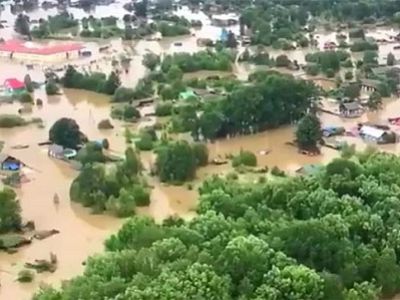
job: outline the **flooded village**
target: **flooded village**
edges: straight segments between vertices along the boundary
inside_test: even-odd
[[[23,229],[22,234],[27,244],[9,251],[0,251],[0,299],[30,299],[40,286],[49,285],[60,287],[62,282],[83,273],[87,258],[104,250],[104,242],[112,233],[116,233],[126,220],[118,217],[106,209],[101,213],[93,213],[93,209],[71,199],[71,185],[84,168],[84,163],[75,164],[75,158],[81,150],[61,146],[49,140],[49,133],[56,122],[63,118],[74,119],[89,142],[98,143],[107,156],[121,161],[128,146],[135,147],[143,129],[152,127],[160,141],[164,135],[173,140],[194,141],[192,129],[175,131],[171,128],[182,126],[182,120],[173,119],[179,112],[158,115],[157,110],[166,98],[173,108],[182,102],[201,98],[199,107],[207,107],[207,100],[213,105],[214,98],[223,97],[232,91],[219,82],[226,78],[232,86],[245,84],[252,73],[269,71],[292,75],[296,80],[310,82],[318,91],[313,109],[320,120],[322,137],[317,153],[299,148],[296,142],[297,120],[245,134],[230,134],[202,140],[208,151],[208,163],[198,168],[193,179],[183,184],[166,183],[153,172],[157,155],[152,151],[138,151],[143,170],[142,178],[147,183],[150,200],[148,205],[136,207],[136,214],[152,217],[159,223],[171,216],[177,215],[188,221],[195,216],[199,196],[197,190],[203,181],[215,174],[224,176],[236,171],[230,159],[245,150],[256,154],[257,168],[269,170],[275,168],[292,176],[307,173],[341,155],[340,149],[354,145],[358,151],[370,146],[386,152],[399,154],[400,118],[399,86],[382,96],[382,79],[389,73],[400,82],[400,69],[397,65],[400,58],[400,29],[392,24],[380,26],[370,24],[363,26],[363,39],[377,46],[376,55],[366,59],[365,52],[352,51],[342,44],[351,44],[352,27],[327,28],[326,24],[316,24],[314,31],[303,31],[309,45],[301,47],[299,42],[294,42],[286,49],[250,44],[251,37],[257,33],[241,29],[238,12],[225,12],[218,8],[190,7],[187,3],[170,5],[167,17],[176,16],[189,20],[185,34],[170,36],[155,32],[127,40],[118,36],[101,37],[77,35],[75,31],[90,31],[84,24],[93,17],[97,19],[115,17],[115,27],[124,32],[124,20],[134,15],[131,1],[112,1],[85,8],[76,1],[66,1],[39,1],[27,10],[23,6],[26,2],[0,1],[0,168],[1,187],[11,187],[19,201],[23,225],[32,220],[35,228]],[[69,65],[82,74],[117,74],[119,83],[117,88],[133,88],[147,84],[142,80],[157,69],[169,69],[167,76],[181,76],[181,82],[191,82],[189,86],[179,87],[178,97],[166,95],[159,86],[168,85],[168,79],[160,80],[149,95],[133,98],[128,101],[115,101],[117,96],[77,87],[68,87],[62,80],[68,70]],[[198,69],[178,75],[163,61],[180,53],[194,54],[227,42],[233,36],[236,42],[227,68]],[[29,17],[28,26],[32,32],[43,30],[45,20],[67,12],[77,24],[71,31],[64,29],[48,38],[31,37],[16,31],[15,23],[21,15]],[[346,55],[331,77],[329,72],[313,72],[309,69],[321,63],[322,59],[312,59],[312,53],[343,51]],[[51,272],[38,272],[32,282],[22,283],[17,280],[21,271],[31,264],[50,259],[57,267]],[[14,126],[1,125],[6,117],[16,117],[26,123]],[[145,57],[159,58],[152,70],[143,63]],[[238,172],[242,180],[257,181],[257,175]],[[126,106],[134,106],[136,117],[125,118]],[[368,71],[379,75],[366,77],[361,65],[372,64]],[[57,86],[57,93],[49,93],[49,82]],[[32,100],[25,103],[19,98],[28,93]],[[99,122],[110,123],[109,129],[100,128]],[[158,23],[155,12],[147,22]],[[32,90],[28,89],[27,76],[35,86]],[[136,19],[130,26],[134,29],[141,26]],[[284,57],[289,63],[277,64]],[[258,59],[267,59],[269,63],[259,63]],[[395,61],[388,63],[388,57],[392,55]],[[349,60],[352,67],[342,67]],[[182,119],[194,117],[188,113]]]

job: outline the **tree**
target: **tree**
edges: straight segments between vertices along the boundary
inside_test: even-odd
[[[16,198],[16,194],[12,189],[4,188],[0,193],[0,233],[4,233],[6,232],[19,230],[21,226],[21,218],[20,214],[21,210],[20,205]]]
[[[202,143],[196,143],[192,145],[193,152],[196,159],[196,165],[199,166],[206,166],[208,163],[208,157],[209,155],[207,145]]]
[[[279,67],[287,67],[289,66],[291,62],[287,56],[283,54],[276,57],[276,66]]]
[[[377,110],[381,108],[382,104],[382,98],[380,94],[380,93],[375,91],[369,96],[368,100],[367,105],[370,110]]]
[[[53,80],[49,80],[46,84],[45,88],[47,96],[48,95],[55,95],[59,93],[59,89],[57,85]]]
[[[382,287],[382,292],[383,296],[392,296],[398,291],[398,287],[400,282],[400,268],[397,262],[397,258],[396,254],[394,250],[389,248],[385,248],[382,252],[376,263],[376,267],[375,276],[377,280],[377,284]]]
[[[146,18],[147,16],[147,9],[148,1],[146,0],[140,0],[142,1],[136,2],[134,4],[135,15],[138,17]]]
[[[60,145],[64,147],[75,149],[84,141],[83,135],[80,131],[79,125],[77,124],[75,120],[68,118],[61,118],[54,123],[49,132],[49,140],[54,143]]]
[[[157,55],[151,52],[150,53],[146,53],[143,57],[142,64],[152,71],[160,64],[160,56]]]
[[[194,178],[196,170],[196,158],[193,151],[191,147],[187,142],[183,141],[178,141],[176,142],[171,142],[166,145],[162,146],[157,152],[157,157],[156,162],[157,172],[162,182],[181,182],[192,179]]]
[[[19,14],[16,19],[15,22],[14,26],[14,30],[18,33],[22,35],[28,36],[30,39],[30,31],[29,18],[28,16],[23,14]]]
[[[31,93],[35,90],[34,89],[33,83],[29,74],[26,74],[24,78],[24,82],[26,89],[29,93]]]
[[[359,97],[360,96],[361,86],[359,83],[353,83],[346,85],[343,89],[343,93],[344,97],[348,97],[350,99],[355,99]]]
[[[255,154],[250,151],[243,150],[242,149],[238,155],[233,157],[232,161],[232,165],[233,167],[244,166],[249,166],[253,167],[257,165],[257,158]]]
[[[345,73],[345,79],[348,80],[352,80],[353,78],[353,72],[351,71],[349,71]]]
[[[110,95],[113,95],[117,89],[118,89],[121,84],[120,78],[116,72],[112,71],[108,77],[102,89],[103,89],[103,93]]]
[[[198,121],[199,129],[201,134],[205,140],[213,140],[218,137],[219,134],[223,124],[223,120],[224,116],[223,116],[222,112],[212,109],[210,109],[203,112],[203,113],[199,118],[199,123]]]
[[[390,52],[387,56],[387,65],[389,66],[393,66],[395,64],[396,60],[396,59],[393,53]]]
[[[238,44],[237,40],[236,39],[235,34],[231,31],[229,31],[228,34],[226,44],[227,47],[232,48],[236,48]]]
[[[366,65],[377,65],[378,63],[377,58],[378,60],[378,53],[376,51],[370,50],[368,50],[364,52],[363,59],[363,63]]]
[[[315,148],[318,142],[322,136],[321,128],[321,124],[317,116],[313,114],[308,114],[302,118],[299,122],[296,132],[296,137],[298,144],[300,148],[309,149]]]

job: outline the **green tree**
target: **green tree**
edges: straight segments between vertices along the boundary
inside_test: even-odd
[[[113,95],[117,89],[118,89],[121,84],[120,78],[119,77],[116,72],[112,71],[105,82],[104,86],[102,87],[103,91],[102,92],[109,95]]]
[[[194,178],[196,170],[196,158],[193,151],[191,147],[187,142],[183,141],[179,141],[175,142],[171,142],[161,147],[157,151],[157,156],[156,163],[157,171],[161,181],[166,182],[181,182],[192,179]]]
[[[30,31],[29,18],[28,16],[23,14],[19,14],[15,20],[14,29],[16,32],[22,35],[28,36],[30,39],[31,34]]]
[[[46,93],[48,95],[55,95],[59,93],[59,89],[56,83],[52,80],[48,80],[45,87]]]
[[[313,114],[308,114],[302,118],[299,122],[296,132],[296,137],[299,147],[307,149],[314,148],[316,147],[318,142],[322,136],[321,128],[321,124],[317,116]]]
[[[377,281],[377,285],[382,287],[382,292],[383,296],[391,296],[395,294],[398,290],[399,285],[400,281],[400,268],[397,262],[397,258],[396,254],[394,250],[389,248],[384,248],[382,252],[376,263],[376,267],[375,276]]]
[[[0,193],[0,233],[19,230],[21,226],[21,218],[20,214],[21,210],[19,202],[16,198],[16,194],[12,189],[4,188]]]
[[[390,52],[387,56],[387,65],[389,66],[393,66],[395,64],[396,60],[396,59],[393,53]]]
[[[157,55],[151,52],[147,53],[143,56],[142,64],[150,70],[152,71],[156,69],[156,68],[160,63],[160,56]]]
[[[380,94],[380,93],[375,91],[369,96],[368,100],[367,105],[370,110],[377,110],[381,108],[382,104],[382,98]]]
[[[54,123],[50,129],[49,134],[49,140],[54,143],[69,148],[76,149],[78,145],[80,145],[85,139],[83,135],[80,130],[79,126],[74,119],[66,118],[61,118]]]

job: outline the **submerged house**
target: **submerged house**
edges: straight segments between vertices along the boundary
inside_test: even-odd
[[[360,128],[359,133],[362,138],[367,141],[369,141],[380,144],[385,143],[395,142],[395,139],[393,142],[393,134],[381,129],[366,125],[365,125]]]
[[[363,108],[356,102],[344,102],[339,105],[339,111],[341,116],[346,117],[360,117],[363,112]]]
[[[7,96],[17,96],[25,92],[26,92],[25,83],[15,78],[9,78],[4,81],[4,91]]]
[[[50,145],[48,149],[48,156],[58,159],[63,160],[70,160],[76,157],[77,153],[76,150],[67,148],[64,148],[63,146],[55,144],[51,145]]]
[[[5,154],[0,153],[0,171],[12,172],[16,172],[20,171],[24,164],[19,160],[12,156]]]

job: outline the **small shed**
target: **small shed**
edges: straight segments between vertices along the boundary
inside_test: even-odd
[[[0,153],[0,170],[3,171],[20,171],[21,167],[22,169],[23,164],[21,161],[12,156],[5,154]]]
[[[341,115],[345,117],[360,117],[363,112],[363,110],[361,106],[356,102],[344,102],[339,105],[339,110]]]
[[[359,133],[362,138],[366,140],[378,143],[382,143],[385,141],[385,137],[387,134],[387,132],[381,129],[380,129],[370,126],[365,125],[361,127]]]

